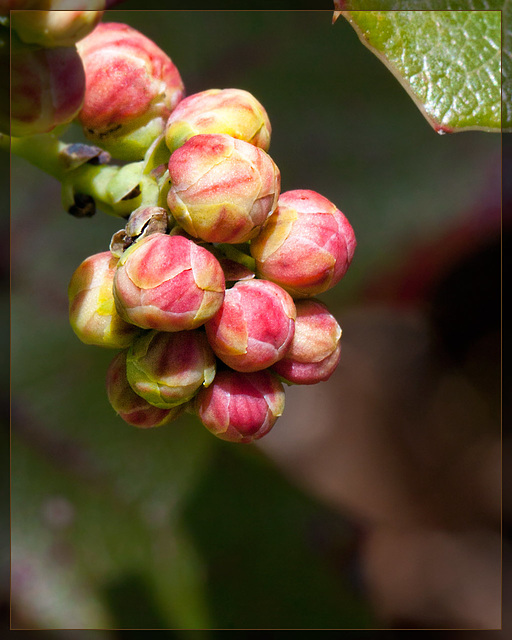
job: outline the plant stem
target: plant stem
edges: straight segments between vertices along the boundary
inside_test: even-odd
[[[111,215],[123,217],[130,211],[130,202],[119,205],[113,199],[110,189],[114,179],[125,169],[123,176],[127,173],[125,168],[116,165],[98,164],[93,164],[87,161],[87,155],[77,164],[72,153],[68,152],[71,146],[61,141],[52,134],[45,134],[9,139],[7,135],[0,134],[0,148],[9,149],[9,142],[11,153],[26,160],[39,169],[59,180],[63,186],[63,199],[67,208],[74,203],[74,194],[83,194],[92,197],[98,206]],[[123,196],[127,193],[121,189],[125,186],[122,181],[118,188]],[[83,146],[87,151],[92,151],[94,156],[94,148]]]
[[[219,244],[215,245],[217,249],[229,259],[240,264],[244,266],[251,271],[255,272],[255,260],[249,255],[238,249],[234,246],[230,244],[224,243]]]
[[[33,165],[62,182],[66,175],[70,170],[65,158],[63,152],[67,145],[50,134],[41,134],[37,135],[18,138],[12,137],[10,140],[10,147],[11,153],[25,159]],[[2,148],[8,148],[9,137],[2,134]]]

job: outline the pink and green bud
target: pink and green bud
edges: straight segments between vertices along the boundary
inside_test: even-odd
[[[122,351],[113,359],[108,369],[106,378],[107,396],[112,407],[121,418],[130,425],[142,428],[149,428],[162,426],[171,422],[183,412],[185,405],[181,405],[170,409],[163,409],[153,406],[133,391],[127,380],[126,369],[126,351]]]
[[[137,338],[130,347],[127,357],[127,378],[133,390],[151,404],[157,407],[167,409],[188,402],[202,386],[209,387],[215,376],[216,360],[203,331],[163,332],[151,331]]]
[[[124,348],[131,344],[135,336],[140,330],[122,319],[116,310],[113,294],[113,281],[118,260],[108,251],[93,255],[83,261],[73,274],[68,288],[70,324],[79,339],[85,343],[110,348]]]
[[[283,357],[290,345],[293,337],[296,313],[295,306],[291,296],[280,287],[268,281],[255,279],[238,282],[230,289],[226,291],[223,305],[217,313],[205,326],[210,344],[216,355],[231,368],[243,372],[255,372],[269,367]]]
[[[37,10],[21,11],[12,11],[10,18],[12,28],[22,41],[47,47],[53,47],[72,46],[89,34],[102,18],[106,0],[89,0],[85,2],[81,0],[44,0],[38,2]],[[93,10],[69,10],[86,5]]]
[[[273,370],[287,382],[295,384],[315,384],[328,379],[337,367],[340,357],[340,340],[342,331],[334,316],[330,313],[325,305],[316,300],[297,300],[296,305],[297,313],[293,340],[285,356],[273,365]]]
[[[350,265],[356,246],[356,241],[353,229],[345,216],[327,199],[314,191],[306,190],[294,190],[281,194],[277,208],[267,221],[260,234],[251,242],[251,253],[256,261],[257,270],[260,276],[277,283],[288,291],[293,297],[311,297],[328,290],[341,280]]]
[[[249,143],[224,134],[205,134],[194,136],[172,154],[169,163],[169,175],[171,186],[167,198],[168,205],[177,222],[191,235],[210,242],[233,243],[243,243],[255,236],[277,204],[280,187],[280,171],[265,151]]]
[[[221,439],[232,442],[247,443],[260,438],[268,433],[284,410],[285,396],[282,384],[270,371],[266,370],[250,373],[241,373],[230,370],[219,371],[210,387],[199,392],[195,402],[195,408],[202,422],[209,431]]]
[[[114,279],[114,296],[119,313],[126,321],[143,328],[174,332],[196,328],[214,316],[223,303],[225,284],[224,274],[218,260],[207,250],[182,236],[155,233],[134,243],[122,254]]]
[[[71,122],[79,111],[83,103],[85,88],[85,78],[83,66],[75,47],[63,47],[52,49],[22,44],[12,33],[11,42],[10,71],[11,75],[10,131],[13,136],[27,136],[51,131],[58,125]],[[0,63],[1,85],[9,81],[9,51],[2,51]],[[2,109],[0,113],[0,130],[9,133],[9,111]]]
[[[167,119],[184,94],[184,86],[177,68],[169,57],[150,39],[127,25],[115,23],[100,23],[90,34],[78,43],[77,47],[84,64],[86,79],[86,92],[84,105],[79,115],[79,120],[86,136],[119,158],[126,160],[141,160],[149,146],[164,130]]]
[[[243,140],[267,151],[270,143],[271,127],[266,110],[253,95],[244,90],[236,89],[211,89],[189,96],[181,101],[168,120],[166,127],[166,143],[172,153],[186,142],[192,136],[200,134],[227,134],[235,138]]]

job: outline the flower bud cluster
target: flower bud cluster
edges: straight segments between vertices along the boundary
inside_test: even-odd
[[[9,112],[8,105],[0,110],[0,131],[18,137],[49,132],[59,125],[71,122],[78,114],[82,107],[86,88],[86,79],[83,64],[77,49],[77,43],[91,32],[102,18],[106,0],[93,0],[87,4],[91,10],[74,10],[75,6],[83,8],[84,3],[77,0],[44,0],[40,2],[1,2],[0,15],[9,18],[11,30],[9,47],[9,29],[0,35],[0,75],[7,83],[11,77],[10,90],[11,99]]]
[[[144,171],[157,175],[158,193],[153,202],[133,210],[124,229],[114,234],[109,251],[90,257],[77,268],[69,287],[70,321],[79,338],[86,343],[122,349],[115,357],[107,373],[107,395],[115,411],[129,424],[145,428],[169,423],[186,410],[195,413],[210,432],[226,441],[248,443],[268,433],[284,410],[284,383],[310,385],[329,379],[339,362],[341,329],[336,319],[316,297],[342,280],[352,260],[356,244],[354,232],[346,217],[331,201],[314,191],[303,189],[281,193],[280,170],[268,152],[272,127],[265,109],[248,91],[237,89],[211,89],[183,98],[184,89],[177,69],[152,42],[125,25],[102,24],[78,44],[88,77],[85,103],[79,117],[87,134],[105,149],[144,155]],[[114,66],[117,71],[111,83],[106,76]]]

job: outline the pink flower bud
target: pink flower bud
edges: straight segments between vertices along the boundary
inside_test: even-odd
[[[82,63],[75,47],[60,47],[56,49],[41,48],[21,44],[13,34],[11,42],[11,114],[10,126],[11,134],[15,136],[26,136],[48,132],[57,126],[72,121],[82,106],[85,90],[85,78]],[[9,58],[6,52],[2,52],[0,64],[1,84],[9,79]],[[2,108],[0,115],[0,131],[9,132],[9,111]]]
[[[108,251],[93,255],[83,261],[73,274],[68,288],[70,324],[78,337],[83,343],[112,348],[123,348],[128,346],[139,331],[138,327],[129,324],[120,317],[116,310],[113,295],[113,280],[118,260]]]
[[[272,159],[262,150],[246,142],[227,135],[205,134],[194,136],[172,154],[169,163],[169,176],[171,183],[167,201],[172,213],[180,225],[191,235],[210,242],[242,243],[255,236],[276,205],[280,187],[280,173]]]
[[[165,123],[171,112],[184,95],[184,88],[179,72],[171,60],[156,44],[136,30],[127,25],[115,23],[100,23],[90,34],[78,43],[77,47],[83,61],[86,75],[86,92],[84,105],[79,115],[86,136],[119,157],[126,160],[140,160],[151,143],[164,129]]]
[[[77,0],[73,3],[68,0],[45,0],[38,2],[38,9],[46,10],[12,11],[10,18],[12,27],[16,32],[20,39],[27,43],[38,44],[45,47],[54,47],[71,46],[89,34],[102,18],[105,0],[90,0],[86,2]],[[91,10],[70,10],[73,4],[77,6],[88,6]]]
[[[127,356],[127,378],[133,390],[151,404],[161,408],[170,408],[188,401],[195,395],[201,386],[208,386],[215,376],[216,360],[203,331],[163,332],[151,331],[141,336],[132,343]]]
[[[295,384],[315,384],[328,379],[337,367],[340,357],[340,340],[342,331],[334,316],[330,313],[325,305],[316,300],[300,300],[296,302],[297,313],[294,337],[288,350],[284,357],[273,365],[273,370],[286,381]]]
[[[239,282],[226,291],[223,305],[217,313],[205,326],[209,341],[216,355],[230,367],[238,371],[249,372],[265,369],[285,355],[293,337],[296,312],[292,298],[280,287],[268,281],[254,279]]]
[[[243,140],[267,151],[270,143],[271,126],[265,109],[249,92],[238,89],[211,89],[189,96],[181,101],[177,108],[172,113],[166,125],[166,139],[167,145],[172,152],[184,144],[190,137],[200,134],[227,134],[235,138]]]
[[[271,372],[267,370],[250,373],[240,373],[229,369],[218,372],[209,388],[201,390],[196,399],[195,406],[200,418],[207,429],[221,439],[233,442],[247,443],[260,438],[268,433],[284,409],[285,396],[283,386]]]
[[[114,296],[119,313],[126,321],[146,329],[156,329],[162,331],[180,331],[195,328],[203,324],[215,314],[221,306],[224,297],[225,281],[221,266],[215,257],[207,250],[184,237],[177,235],[173,236],[156,233],[134,243],[122,254],[114,280]]]
[[[108,369],[106,379],[107,395],[111,405],[124,421],[131,425],[141,428],[148,428],[160,426],[169,423],[178,417],[183,412],[185,405],[181,405],[171,409],[163,409],[155,407],[134,392],[128,382],[126,372],[126,351],[122,351],[113,359]]]
[[[316,192],[308,190],[294,190],[281,194],[277,209],[269,218],[260,234],[251,242],[251,254],[255,258],[258,272],[261,276],[279,284],[295,297],[310,297],[330,289],[344,276],[351,262],[356,245],[356,240],[352,227],[344,215],[328,200]]]

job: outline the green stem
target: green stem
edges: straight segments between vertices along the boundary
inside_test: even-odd
[[[84,160],[77,166],[73,162],[73,155],[67,152],[70,146],[51,134],[44,134],[12,139],[0,133],[0,148],[10,149],[11,153],[26,160],[36,167],[60,181],[63,186],[63,203],[67,209],[73,204],[75,193],[91,196],[99,207],[111,215],[123,217],[130,213],[134,206],[138,206],[141,196],[125,201],[124,196],[137,185],[138,175],[141,171],[138,163],[122,167],[116,165],[92,164]],[[152,191],[144,194],[145,198],[156,200],[158,194],[149,189],[152,184],[147,186],[145,191]],[[151,182],[148,177],[145,182]]]
[[[91,196],[95,202],[102,210],[111,215],[122,217],[125,214],[114,210],[110,201],[109,186],[110,181],[115,177],[119,170],[118,166],[98,165],[85,164],[70,172],[62,181],[62,199],[64,208],[69,211],[75,200],[75,194],[82,194]]]
[[[70,170],[65,159],[63,152],[67,145],[50,134],[37,135],[18,138],[12,137],[10,140],[10,149],[11,153],[24,159],[43,171],[51,175],[62,182],[66,175]],[[8,148],[9,137],[2,134],[2,148]]]
[[[246,254],[242,251],[238,249],[234,246],[230,244],[225,243],[221,243],[214,246],[229,259],[234,261],[244,266],[250,270],[254,272],[256,267],[255,261],[251,256]]]

